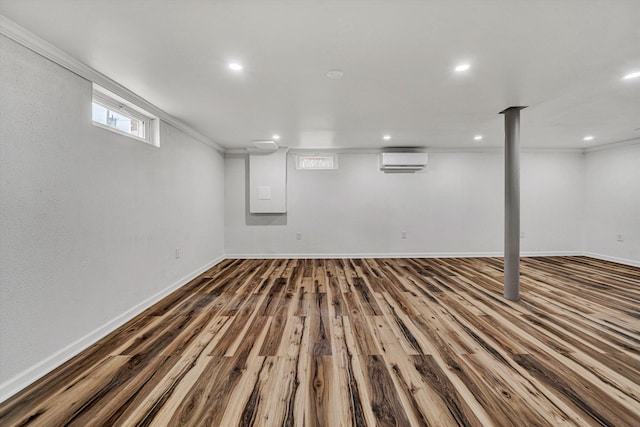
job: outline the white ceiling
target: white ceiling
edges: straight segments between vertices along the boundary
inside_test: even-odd
[[[623,75],[640,70],[640,0],[350,1],[316,1],[94,0],[0,0],[1,14],[106,75],[228,149],[248,147],[254,139],[269,139],[274,132],[282,135],[279,145],[300,148],[374,148],[388,146],[461,147],[500,146],[504,140],[501,110],[514,105],[529,106],[522,113],[522,143],[524,147],[578,148],[640,138],[640,78],[623,80]],[[342,80],[330,80],[324,75],[333,68],[345,71]],[[241,62],[245,68],[240,74],[227,69],[230,61]],[[472,65],[466,73],[454,73],[453,68],[464,61]],[[480,144],[472,139],[477,133],[485,136]],[[582,141],[588,133],[596,137],[592,142]],[[381,138],[386,132],[393,136],[389,142]]]

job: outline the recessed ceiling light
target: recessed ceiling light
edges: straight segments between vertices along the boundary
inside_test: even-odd
[[[481,135],[476,135],[475,137],[474,135],[474,140],[479,141],[483,139],[483,136]]]
[[[280,135],[276,134],[275,134],[272,136],[273,140],[278,140],[280,139]]]
[[[455,67],[455,71],[458,72],[460,72],[468,70],[470,68],[470,64],[466,63],[468,64],[462,64]]]
[[[583,139],[583,140],[588,141],[590,141],[594,139],[594,136],[588,135],[590,136],[585,136]]]
[[[340,79],[344,76],[344,72],[342,70],[334,69],[336,70],[331,70],[326,73],[326,77],[330,79]]]
[[[229,63],[228,66],[231,70],[238,71],[239,71],[243,70],[243,66],[241,64],[237,63]]]
[[[383,138],[385,140],[390,140],[391,138],[391,136],[389,135],[384,135]]]
[[[639,72],[635,72],[628,74],[623,77],[623,79],[631,79],[635,78],[640,77],[640,70]]]

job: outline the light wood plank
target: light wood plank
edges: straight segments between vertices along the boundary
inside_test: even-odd
[[[502,426],[506,425],[589,426],[640,426],[640,269],[584,257],[522,258],[521,302],[506,301],[502,296],[502,260],[498,258],[434,259],[325,259],[225,260],[206,272],[0,406],[1,426],[144,426],[148,425],[205,426]]]

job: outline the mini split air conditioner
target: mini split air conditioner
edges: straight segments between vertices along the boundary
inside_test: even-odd
[[[380,170],[387,172],[414,172],[422,169],[426,166],[428,157],[427,153],[421,152],[386,152],[381,154],[380,159]]]

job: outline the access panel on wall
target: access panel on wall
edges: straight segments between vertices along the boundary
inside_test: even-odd
[[[250,204],[249,209],[250,213],[286,213],[286,188],[287,148],[281,148],[276,151],[271,152],[255,151],[250,152],[249,157],[249,193]]]

